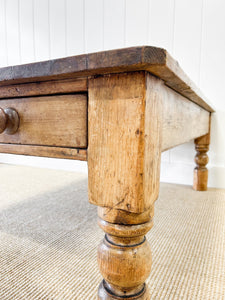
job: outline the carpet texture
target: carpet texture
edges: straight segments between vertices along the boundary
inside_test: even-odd
[[[103,232],[97,225],[97,211],[95,206],[88,204],[87,189],[87,176],[83,174],[18,166],[0,165],[1,178],[0,183],[0,300],[18,300],[22,299],[31,300],[41,299],[52,300],[65,300],[75,299],[79,300],[96,299],[97,289],[101,279],[96,260],[96,249],[103,236]],[[188,186],[161,184],[160,196],[156,203],[154,226],[147,236],[152,248],[153,258],[152,272],[147,282],[153,299],[182,299],[225,300],[225,190],[211,189],[207,192],[195,192]]]

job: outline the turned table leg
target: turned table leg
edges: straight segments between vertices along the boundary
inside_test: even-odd
[[[141,72],[136,73],[107,75],[89,79],[88,126],[88,172],[89,202],[99,206],[99,224],[105,233],[105,237],[98,249],[98,261],[103,280],[99,288],[98,299],[103,300],[125,299],[134,300],[149,300],[150,298],[145,282],[150,273],[151,267],[151,251],[145,235],[152,228],[152,208],[158,196],[159,188],[160,161],[161,153],[161,126],[162,122],[161,111],[161,96],[159,92],[162,82]]]
[[[205,191],[207,190],[208,176],[208,170],[206,167],[207,164],[209,159],[208,158],[207,152],[209,149],[209,145],[210,139],[209,134],[205,135],[205,136],[195,139],[195,148],[197,152],[196,156],[195,157],[195,161],[197,165],[194,170],[194,181],[193,188],[198,191]]]
[[[153,214],[152,210],[142,214],[134,214],[123,211],[104,208],[98,208],[99,220],[99,226],[103,229],[106,234],[98,249],[98,262],[101,273],[104,279],[101,283],[99,288],[98,297],[99,300],[130,299],[129,300],[137,299],[140,300],[149,300],[150,298],[149,292],[145,282],[150,273],[152,263],[150,246],[145,236],[146,233],[152,228],[153,224],[152,218]]]

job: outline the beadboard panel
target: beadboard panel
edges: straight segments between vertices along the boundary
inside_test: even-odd
[[[6,7],[5,2],[4,0],[0,0],[0,39],[1,43],[0,54],[0,66],[6,66],[8,65],[8,61],[7,44],[7,37],[6,20]]]
[[[30,0],[30,2],[33,2],[33,33],[30,39],[33,38],[34,40],[34,47],[33,51],[34,55],[34,61],[36,61],[47,60],[51,58],[50,51],[50,33],[49,12],[49,1],[43,0]]]
[[[210,162],[221,167],[225,167],[225,159],[224,130],[215,131],[222,128],[225,117],[225,104],[223,87],[225,83],[224,77],[225,61],[218,58],[225,52],[225,21],[224,16],[225,2],[218,0],[135,0],[7,0],[0,0],[0,67],[50,59],[109,49],[114,49],[123,47],[147,44],[166,48],[179,62],[182,67],[186,72],[200,87],[217,109],[217,113],[212,119],[212,142],[210,156]],[[163,161],[172,166],[177,163],[190,164],[194,167],[193,156],[195,151],[189,151],[193,146],[192,142],[164,153],[162,157]],[[21,157],[15,156],[12,162],[23,161]],[[5,162],[3,153],[0,157],[0,161]],[[164,167],[162,164],[162,177],[165,172],[163,172]],[[7,162],[11,161],[7,157]]]
[[[116,48],[121,48],[125,46],[125,24],[124,20],[125,12],[125,1],[123,0],[109,0],[104,2],[104,29],[104,34],[103,38],[104,46],[104,50],[108,50]]]
[[[203,10],[202,12],[203,4],[203,0],[184,0],[180,1],[176,1],[174,7],[174,19],[173,42],[173,55],[179,62],[183,67],[186,73],[199,85],[200,72],[201,50],[201,45],[203,17]],[[193,144],[187,144],[175,148],[170,150],[170,162],[174,161],[177,162],[183,155],[184,159],[183,162],[189,161],[191,163],[195,154],[191,156],[191,152],[187,149],[194,148]],[[191,23],[190,20],[190,15],[187,13],[190,9],[190,7],[196,7],[191,13]]]
[[[22,62],[21,57],[21,38],[20,31],[21,23],[20,8],[19,4],[20,4],[19,0],[6,0],[8,1],[4,1],[5,9],[5,19],[6,41],[6,48],[5,48],[7,56],[7,64],[10,65],[14,65],[19,64]]]
[[[87,53],[99,51],[103,50],[103,46],[104,44],[103,40],[104,26],[103,17],[104,5],[104,1],[102,0],[86,0],[84,1],[85,9],[84,19],[85,23],[84,29],[85,45],[85,53]]]
[[[49,0],[49,20],[50,42],[50,56],[51,58],[62,57],[66,55],[66,1],[58,0]]]
[[[34,11],[33,2],[29,0],[20,0],[19,3],[19,19],[20,25],[19,30],[19,34],[21,54],[21,62],[26,63],[28,63],[35,60],[34,45],[34,36],[33,32],[34,18],[34,14],[33,16]]]
[[[129,46],[147,44],[148,42],[148,27],[149,29],[148,22],[148,9],[149,1],[147,0],[129,0],[131,1],[126,1],[126,6],[124,22],[125,22],[125,46]]]
[[[65,23],[66,33],[65,31],[66,39],[66,55],[71,56],[75,54],[73,53],[79,54],[83,54],[84,52],[84,40],[85,42],[84,35],[84,1],[82,0],[68,0],[65,2],[66,8],[65,14],[65,19],[66,25]]]
[[[148,39],[148,43],[152,44],[152,45],[166,48],[173,55],[173,45],[174,29],[175,15],[174,17],[175,8],[175,4],[174,0],[159,0],[157,1],[153,0],[149,0],[149,22]]]

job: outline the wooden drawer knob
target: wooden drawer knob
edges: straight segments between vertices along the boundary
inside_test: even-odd
[[[8,108],[4,109],[0,108],[0,133],[13,134],[18,130],[19,126],[19,116],[16,110],[12,108]]]

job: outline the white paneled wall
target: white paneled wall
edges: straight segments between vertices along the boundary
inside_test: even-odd
[[[175,57],[186,72],[200,87],[213,104],[217,111],[212,117],[212,142],[210,154],[210,178],[209,182],[210,186],[225,187],[225,104],[223,87],[225,86],[225,63],[223,57],[225,50],[225,20],[224,16],[225,4],[224,0],[70,0],[0,0],[0,67],[37,61],[96,51],[146,44],[164,47]],[[193,159],[195,154],[193,143],[188,143],[162,154],[162,170],[161,180],[171,182],[191,184],[194,164]],[[84,163],[63,160],[7,155],[0,154],[0,162],[24,164],[86,171]]]

